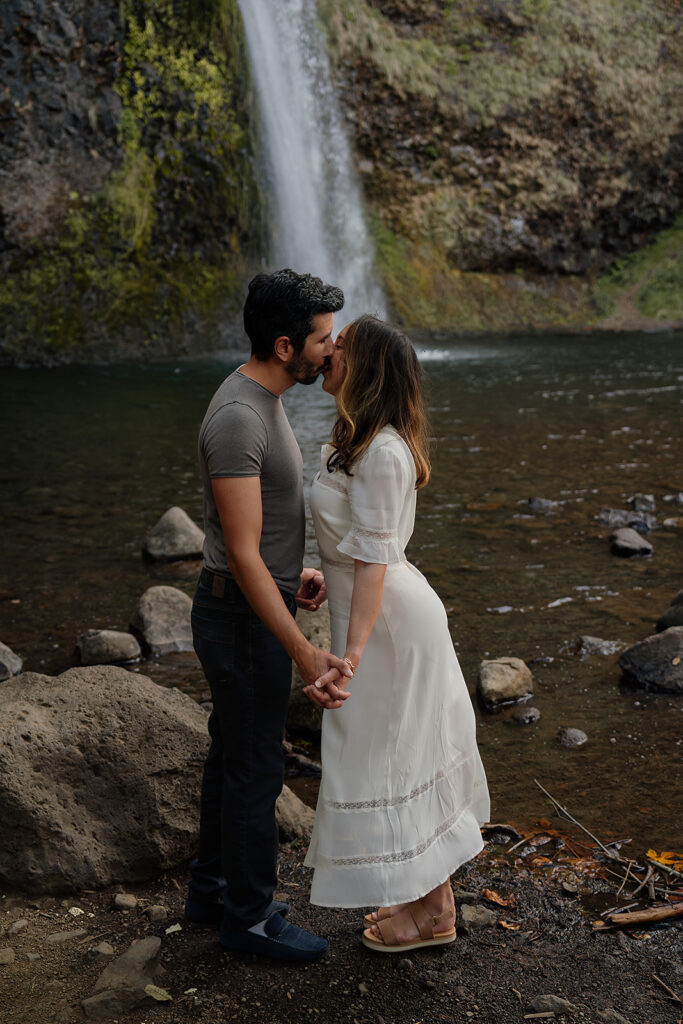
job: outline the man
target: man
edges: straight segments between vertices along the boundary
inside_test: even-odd
[[[211,740],[202,782],[199,853],[193,864],[185,913],[189,920],[220,925],[220,942],[225,948],[250,951],[287,960],[317,960],[328,948],[327,941],[284,921],[289,905],[273,901],[278,848],[275,803],[283,785],[283,737],[291,680],[291,659],[295,659],[305,685],[319,681],[314,699],[323,707],[338,707],[348,694],[332,682],[351,673],[346,663],[309,643],[295,624],[296,604],[315,610],[326,599],[323,576],[311,568],[302,571],[305,521],[301,454],[279,396],[295,383],[312,384],[328,363],[332,350],[332,313],[343,307],[343,292],[314,277],[284,270],[269,275],[259,274],[251,281],[244,309],[244,326],[251,343],[251,359],[223,382],[210,403],[199,434],[199,454],[204,490],[205,545],[204,563],[193,606],[192,621],[195,647],[211,687],[213,709],[208,723]]]

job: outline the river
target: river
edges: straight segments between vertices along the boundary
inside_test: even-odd
[[[581,657],[576,641],[584,634],[629,644],[646,637],[683,582],[683,465],[681,439],[683,388],[683,333],[661,335],[523,336],[460,338],[436,335],[416,339],[426,373],[433,435],[433,478],[419,498],[417,527],[407,554],[432,581],[448,609],[454,642],[473,696],[480,659],[513,655],[524,659],[533,671],[540,721],[526,728],[513,724],[508,710],[491,716],[477,706],[479,740],[491,787],[494,819],[527,828],[551,814],[534,777],[604,840],[632,836],[634,848],[681,849],[683,698],[625,689],[614,656]],[[224,375],[243,360],[237,351],[223,357],[161,364],[2,371],[2,578],[0,582],[0,638],[24,658],[25,669],[55,673],[75,663],[75,638],[88,627],[126,628],[139,594],[151,583],[166,582],[191,592],[197,565],[150,566],[139,552],[146,532],[166,508],[176,503],[201,522],[201,493],[195,453],[196,434],[209,398]],[[660,527],[649,535],[656,551],[651,559],[623,560],[609,553],[609,528],[595,519],[603,507],[620,508],[637,492],[654,494]],[[333,403],[317,386],[292,388],[284,400],[301,445],[309,481],[333,419]],[[164,684],[180,686],[196,697],[206,688],[193,653],[145,661],[138,669]],[[588,744],[573,751],[558,745],[557,727],[574,725],[588,733]],[[534,513],[527,502],[535,496],[559,503],[551,513]],[[307,557],[315,563],[315,545],[309,529]]]

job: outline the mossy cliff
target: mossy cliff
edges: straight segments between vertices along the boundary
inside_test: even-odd
[[[614,308],[627,285],[639,319],[661,325],[683,320],[683,223],[678,219],[683,181],[683,49],[680,4],[672,0],[340,0],[320,0],[377,238],[379,266],[391,301],[407,323],[493,328],[527,325],[585,326],[602,321]],[[665,242],[623,264],[624,259],[669,228]]]
[[[61,0],[55,5],[36,0],[5,0],[0,17],[0,54],[4,57],[0,86],[0,353],[5,359],[44,360],[151,350],[177,349],[183,328],[239,299],[248,264],[261,249],[260,198],[253,173],[252,107],[242,26],[235,0],[122,0],[121,5],[103,0]]]

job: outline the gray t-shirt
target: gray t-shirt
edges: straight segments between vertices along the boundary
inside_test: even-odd
[[[208,407],[199,433],[199,458],[204,490],[204,522],[206,535],[203,552],[205,566],[217,574],[230,577],[221,525],[211,486],[212,477],[260,477],[263,519],[260,546],[261,557],[279,588],[293,594],[299,589],[305,542],[305,521],[302,456],[280,398],[239,371],[234,371],[219,387]]]

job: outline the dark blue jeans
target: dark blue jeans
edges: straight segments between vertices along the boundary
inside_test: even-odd
[[[209,902],[224,900],[224,927],[247,928],[268,916],[277,879],[278,832],[275,817],[275,805],[284,781],[283,737],[291,683],[291,660],[282,645],[257,617],[235,583],[227,580],[224,597],[215,597],[209,587],[199,582],[191,611],[194,645],[210,686],[213,706],[209,721],[211,744],[205,764],[201,792],[199,849],[197,859],[191,864],[190,899]],[[294,597],[283,592],[282,596],[293,615],[297,612]]]

